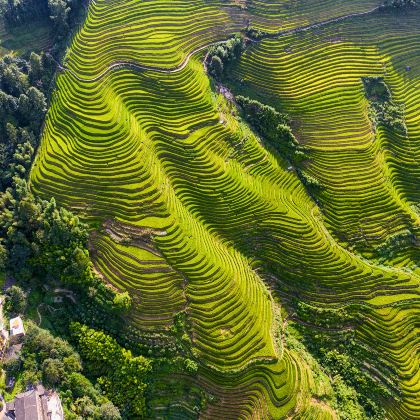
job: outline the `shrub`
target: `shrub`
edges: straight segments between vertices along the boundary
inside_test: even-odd
[[[210,48],[207,57],[206,62],[209,74],[217,79],[221,79],[224,74],[225,76],[228,69],[229,71],[230,66],[238,59],[245,48],[245,44],[244,41],[240,35],[236,35],[227,41],[216,45]]]
[[[188,359],[185,359],[184,364],[186,371],[193,374],[197,372],[198,370],[198,364],[194,361],[190,359],[186,358]]]
[[[118,311],[120,312],[124,312],[128,311],[131,307],[132,303],[132,300],[127,291],[126,292],[120,293],[116,293],[113,300],[113,308]]]
[[[390,90],[384,81],[382,77],[364,77],[362,79],[365,91],[366,97],[369,101],[370,105],[369,115],[374,127],[379,124],[386,126],[402,133],[407,134],[407,130],[404,118],[404,111],[403,106],[393,102]]]
[[[27,297],[25,293],[19,286],[13,285],[7,290],[6,295],[6,309],[12,313],[17,314],[24,314],[27,304]]]
[[[417,0],[385,0],[384,5],[385,7],[394,8],[417,7]]]

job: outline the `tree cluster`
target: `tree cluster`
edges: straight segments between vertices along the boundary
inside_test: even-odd
[[[16,376],[21,374],[24,384],[36,385],[40,383],[46,386],[60,391],[67,419],[106,419],[113,420],[122,419],[119,411],[83,374],[82,362],[79,355],[68,342],[60,338],[55,337],[48,331],[40,328],[31,322],[26,322],[26,332],[21,352],[17,359],[12,359],[3,366],[9,376]]]
[[[31,165],[33,155],[38,143],[40,131],[47,107],[45,93],[49,87],[53,72],[53,64],[45,54],[39,55],[32,53],[28,61],[23,59],[6,56],[0,59],[0,191],[11,185],[13,176],[25,177]]]
[[[131,352],[120,346],[115,339],[101,331],[97,331],[81,324],[74,322],[71,326],[72,335],[82,356],[86,361],[90,373],[97,378],[97,381],[103,393],[109,398],[130,418],[144,418],[146,406],[144,393],[146,389],[145,379],[151,368],[151,361],[142,356],[133,356]]]
[[[417,0],[385,0],[384,5],[385,7],[394,8],[417,7]]]
[[[399,398],[398,390],[388,386],[389,384],[375,381],[360,361],[380,357],[372,353],[373,349],[368,350],[358,344],[356,340],[354,331],[351,327],[363,321],[365,314],[360,314],[360,308],[354,307],[332,309],[315,307],[304,303],[296,299],[293,303],[295,313],[302,322],[294,325],[299,332],[299,340],[303,342],[311,353],[319,362],[329,376],[334,378],[333,387],[336,394],[340,418],[353,419],[378,419],[383,418],[383,401],[392,398]],[[335,329],[332,335],[330,329]],[[391,368],[387,366],[391,373]]]
[[[40,20],[50,20],[52,29],[57,36],[64,36],[68,31],[76,15],[81,4],[81,1],[75,0],[0,0],[0,12],[7,26],[14,27],[21,25],[25,23]]]
[[[24,313],[27,306],[27,296],[23,289],[18,286],[13,285],[6,291],[5,298],[5,305],[4,307],[7,312],[13,316],[20,315]]]
[[[385,242],[378,246],[375,250],[378,255],[384,260],[388,260],[393,258],[397,255],[403,251],[416,244],[416,236],[409,230],[407,229],[403,231],[392,235],[387,238]]]
[[[245,48],[245,43],[242,37],[237,35],[224,42],[216,45],[210,48],[206,59],[206,63],[209,74],[219,80],[224,76],[226,76],[228,71],[233,63],[240,57]]]
[[[267,36],[268,34],[268,32],[249,26],[248,26],[245,31],[246,36],[254,40],[260,40]]]
[[[28,281],[34,277],[41,278],[52,281],[59,281],[65,284],[88,284],[92,282],[91,262],[86,248],[88,236],[87,227],[75,215],[63,208],[58,208],[54,199],[46,201],[35,198],[29,189],[26,180],[15,178],[16,185],[14,189],[10,188],[0,196],[0,237],[8,252],[7,268],[19,281]]]
[[[291,128],[288,124],[288,116],[279,112],[274,108],[258,101],[239,95],[235,99],[242,110],[245,118],[258,133],[274,147],[277,152],[293,162],[303,161],[306,157],[304,148],[300,146],[292,132]]]
[[[0,11],[6,24],[9,26],[17,26],[35,20],[44,19],[48,14],[48,0],[0,0]]]
[[[364,85],[366,97],[369,101],[370,105],[369,115],[372,122],[375,127],[380,124],[407,135],[407,129],[404,118],[404,109],[402,105],[395,103],[392,99],[391,93],[388,87],[382,77],[365,77],[362,79]]]

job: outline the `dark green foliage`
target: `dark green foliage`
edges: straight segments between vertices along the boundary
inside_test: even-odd
[[[382,77],[365,77],[361,80],[363,80],[367,98],[371,101],[376,102],[382,102],[391,100],[391,93],[389,89],[384,81]]]
[[[408,229],[401,232],[395,234],[388,237],[385,242],[376,248],[375,250],[378,255],[385,260],[390,259],[396,256],[400,252],[408,248],[416,243],[416,236]]]
[[[279,112],[274,108],[258,101],[239,95],[235,98],[242,111],[246,120],[264,139],[270,143],[279,154],[294,163],[299,163],[307,158],[305,148],[299,145],[289,125],[288,116]]]
[[[117,311],[122,312],[126,312],[131,308],[132,302],[131,298],[128,293],[129,292],[125,292],[121,293],[116,293],[113,300],[113,308]]]
[[[196,373],[198,370],[198,364],[192,360],[190,359],[185,359],[184,364],[185,366],[185,370],[190,373]]]
[[[7,361],[3,363],[2,367],[5,371],[7,375],[7,377],[16,377],[18,374],[22,366],[22,362],[20,358],[16,358],[12,357],[7,360]]]
[[[374,126],[381,124],[402,133],[406,136],[407,130],[404,118],[404,111],[403,106],[392,101],[391,93],[388,87],[382,77],[366,77],[361,80],[363,80],[366,96],[370,103],[370,118]]]
[[[87,362],[88,368],[92,375],[96,377],[101,389],[120,409],[124,409],[125,414],[132,417],[143,418],[145,415],[145,399],[144,394],[146,387],[145,381],[147,373],[151,370],[151,362],[143,356],[133,356],[131,352],[120,346],[115,339],[104,333],[87,327],[78,323],[71,324],[72,333],[82,356]]]
[[[6,294],[5,305],[5,309],[13,315],[23,314],[27,305],[27,297],[25,292],[19,286],[13,285],[7,290]]]
[[[43,19],[48,16],[48,0],[0,0],[0,11],[5,21],[8,26],[18,26],[30,21]]]
[[[209,74],[219,80],[224,76],[227,76],[231,66],[240,56],[245,48],[245,43],[242,37],[238,35],[236,35],[225,42],[212,46],[209,50],[206,60],[206,62]]]
[[[385,0],[384,5],[385,7],[394,8],[417,7],[417,0]]]
[[[315,307],[307,304],[301,301],[296,300],[295,303],[296,312],[299,318],[300,319],[309,322],[314,325],[323,327],[324,328],[328,328],[332,327],[337,328],[344,327],[350,323],[351,321],[354,322],[354,317],[350,316],[343,308],[332,309],[322,308]]]
[[[337,407],[340,412],[340,417],[348,419],[355,418],[361,418],[378,419],[383,418],[383,399],[399,398],[399,391],[388,386],[384,383],[373,378],[370,372],[366,371],[366,366],[361,363],[362,360],[371,360],[379,356],[373,353],[372,349],[367,350],[356,344],[353,328],[357,324],[363,322],[363,317],[357,309],[353,310],[341,308],[336,309],[318,308],[296,300],[294,303],[295,313],[300,322],[293,325],[299,333],[299,338],[328,374],[334,378],[333,386],[337,399]],[[360,407],[363,407],[363,416],[354,414],[360,411]],[[396,378],[394,373],[390,370],[389,375]]]
[[[257,29],[253,27],[247,27],[245,31],[246,36],[254,40],[259,40],[263,38],[268,35],[268,33],[259,29]]]
[[[18,280],[28,280],[35,276],[48,279],[55,279],[68,284],[80,284],[85,285],[93,282],[93,278],[90,260],[86,249],[88,236],[87,227],[80,222],[78,218],[63,208],[57,208],[54,198],[48,202],[36,198],[31,194],[25,181],[15,178],[16,186],[14,190],[10,189],[0,196],[0,237],[4,238],[9,254],[8,268]]]
[[[322,183],[317,179],[303,170],[298,169],[298,175],[303,184],[312,192],[320,191],[323,187]]]
[[[2,244],[0,242],[0,271],[3,271],[6,267],[8,256],[6,247]]]
[[[27,384],[35,385],[41,382],[45,385],[60,390],[67,418],[76,418],[85,408],[80,407],[83,401],[88,401],[90,413],[88,417],[82,418],[102,419],[105,408],[115,417],[108,417],[115,420],[121,418],[118,411],[108,399],[102,395],[82,373],[82,364],[79,356],[66,340],[52,336],[49,331],[39,328],[30,321],[25,323],[26,333],[21,352],[16,359],[12,359],[3,366],[9,376],[15,376],[21,373],[24,380]]]
[[[37,147],[41,126],[46,112],[47,102],[44,94],[48,89],[52,76],[49,59],[44,55],[31,54],[30,64],[24,60],[7,56],[0,60],[0,191],[11,185],[14,176],[25,177],[30,167],[34,153],[34,149]],[[45,69],[46,74],[42,75]]]
[[[28,22],[37,21],[49,21],[55,34],[60,38],[67,33],[81,5],[82,1],[76,0],[0,0],[0,13],[3,17],[5,24],[9,27],[15,27],[20,26]]]
[[[261,103],[257,101],[244,96],[238,95],[235,99],[238,104],[240,105],[244,112],[246,120],[260,133],[265,136],[268,140],[273,141],[277,138],[277,127],[280,125],[284,126],[289,121],[286,115],[279,112],[272,107]]]

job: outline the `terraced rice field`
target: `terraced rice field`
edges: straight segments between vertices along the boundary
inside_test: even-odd
[[[368,350],[366,363],[381,381],[386,381],[385,362],[395,365],[403,401],[389,403],[390,418],[419,418],[418,332],[415,328],[418,311],[419,282],[418,251],[413,245],[384,266],[377,263],[373,249],[392,234],[408,228],[418,235],[419,116],[418,109],[418,12],[398,21],[382,12],[365,18],[340,21],[318,29],[262,41],[247,49],[235,71],[245,87],[290,113],[298,140],[310,148],[311,159],[306,170],[326,185],[315,202],[292,169],[231,113],[232,105],[214,91],[202,63],[205,47],[243,28],[248,16],[273,31],[341,16],[349,12],[365,12],[378,5],[374,2],[331,2],[331,8],[311,7],[316,2],[308,1],[294,11],[291,2],[254,1],[245,3],[196,0],[172,1],[98,0],[90,4],[87,20],[73,41],[57,83],[31,179],[31,188],[43,197],[54,195],[59,202],[80,213],[92,225],[91,252],[96,268],[106,280],[121,290],[129,290],[136,304],[130,320],[145,331],[167,331],[175,313],[185,309],[193,326],[193,353],[201,365],[199,377],[179,379],[193,381],[216,396],[202,418],[337,418],[333,410],[316,399],[318,385],[305,359],[282,343],[278,300],[297,297],[319,307],[335,308],[352,304],[365,316],[354,332],[356,339]],[[360,77],[385,73],[396,100],[406,103],[407,139],[381,128],[373,135]],[[171,418],[194,418],[193,412],[181,405]],[[156,404],[156,418],[163,417],[166,409]],[[287,25],[279,22],[286,15],[291,17]],[[406,73],[405,62],[413,68]]]
[[[377,7],[383,3],[376,0],[354,0],[350,1],[342,0],[325,0],[321,2],[316,0],[231,0],[223,4],[235,5],[238,8],[246,23],[255,28],[269,32],[276,32],[305,26],[355,13],[364,13]]]

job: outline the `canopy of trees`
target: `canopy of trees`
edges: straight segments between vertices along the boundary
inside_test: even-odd
[[[57,35],[62,36],[68,32],[71,22],[82,2],[77,0],[0,0],[0,12],[7,26],[18,26],[30,21],[39,20],[50,20],[54,31]]]
[[[59,280],[64,283],[81,284],[91,283],[92,277],[91,265],[86,247],[88,235],[86,226],[80,222],[78,218],[63,208],[58,208],[53,198],[49,202],[35,198],[29,190],[25,180],[15,178],[16,188],[8,190],[0,196],[0,237],[4,240],[8,253],[8,268],[18,280],[28,280],[34,276]]]
[[[25,177],[30,167],[35,148],[37,147],[40,131],[47,107],[47,103],[45,94],[49,88],[54,70],[54,65],[49,57],[44,54],[40,55],[32,53],[28,61],[18,58],[7,56],[0,59],[0,191],[11,185],[13,176]]]
[[[17,360],[12,359],[3,366],[9,376],[23,375],[24,383],[35,385],[39,383],[59,390],[61,394],[67,419],[102,419],[106,418],[116,420],[121,418],[119,411],[82,373],[82,363],[79,355],[68,342],[60,338],[55,337],[48,331],[40,328],[31,322],[26,322],[27,333],[25,337],[21,352]],[[108,413],[108,417],[104,417],[104,413]]]
[[[410,7],[416,7],[417,5],[417,0],[385,0],[384,5],[387,7],[399,8]]]
[[[207,57],[206,62],[209,74],[218,79],[225,75],[230,66],[234,61],[238,59],[245,48],[245,43],[242,37],[237,35],[223,43],[221,43],[210,48]]]
[[[374,126],[380,124],[400,132],[406,135],[407,133],[407,129],[404,118],[404,110],[402,105],[396,103],[392,100],[391,93],[388,87],[382,77],[364,77],[363,80],[366,96],[370,103],[370,117]]]
[[[89,371],[98,378],[97,380],[100,385],[101,389],[120,409],[124,409],[124,413],[130,418],[134,418],[144,417],[145,413],[145,400],[144,393],[146,388],[145,379],[147,374],[151,369],[151,362],[143,356],[134,357],[129,350],[124,349],[111,336],[78,323],[71,324],[71,329],[81,355],[87,362]]]
[[[287,115],[280,113],[274,108],[258,101],[239,95],[235,98],[242,111],[245,118],[256,131],[275,148],[277,152],[293,162],[298,162],[306,158],[303,147],[299,146],[297,141],[288,124],[288,119]]]

